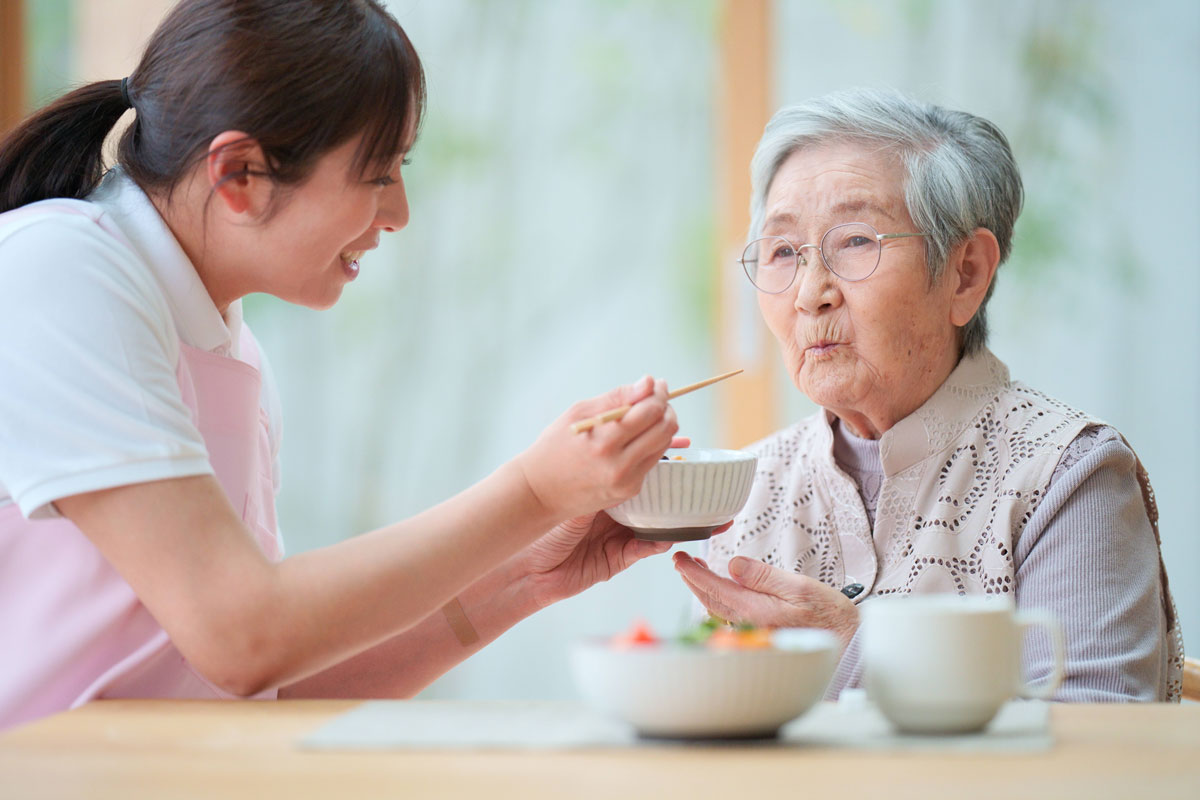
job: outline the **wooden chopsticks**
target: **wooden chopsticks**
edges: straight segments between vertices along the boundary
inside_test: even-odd
[[[632,408],[631,404],[610,410],[600,415],[571,424],[572,432],[579,433],[589,430],[602,423],[621,419]],[[738,369],[702,381],[685,386],[670,392],[667,397],[670,400],[741,373],[743,369]]]

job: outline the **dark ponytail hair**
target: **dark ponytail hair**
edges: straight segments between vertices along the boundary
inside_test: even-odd
[[[220,132],[239,129],[258,142],[266,159],[265,174],[281,187],[303,182],[323,154],[362,133],[354,167],[361,173],[385,168],[414,144],[425,103],[425,82],[419,58],[401,27],[375,0],[181,0],[160,23],[126,86],[135,117],[117,145],[117,162],[145,191],[170,195]],[[103,141],[128,107],[120,80],[106,80],[79,87],[31,116],[0,142],[0,212],[50,197],[85,198],[103,177]]]
[[[0,211],[6,211],[34,201],[51,197],[83,198],[97,185],[103,173],[102,145],[107,134],[127,109],[121,95],[119,79],[90,84],[69,93],[33,115],[0,143]]]

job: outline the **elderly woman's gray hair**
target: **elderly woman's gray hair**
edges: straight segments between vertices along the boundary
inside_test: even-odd
[[[789,155],[800,149],[834,143],[855,142],[895,153],[906,170],[905,203],[917,230],[927,233],[927,264],[932,282],[940,276],[951,250],[979,227],[990,229],[999,242],[1001,264],[1010,254],[1014,224],[1021,210],[1023,195],[1021,178],[1006,138],[991,122],[973,115],[921,102],[894,91],[860,89],[835,93],[778,111],[766,127],[751,164],[752,184],[750,240],[759,236],[764,222],[766,197],[775,174]],[[983,304],[963,332],[962,351],[965,356],[982,348],[987,339],[986,304],[992,291],[990,286]]]

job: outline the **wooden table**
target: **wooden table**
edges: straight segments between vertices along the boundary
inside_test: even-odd
[[[424,797],[451,798],[717,798],[735,800],[781,797],[809,800],[910,797],[973,800],[977,798],[1200,798],[1200,705],[1066,705],[1052,708],[1053,750],[1035,754],[892,753],[792,747],[654,747],[613,750],[536,752],[316,752],[297,749],[297,740],[356,703],[327,701],[234,702],[204,701],[102,701],[10,731],[0,737],[0,798],[305,798]]]

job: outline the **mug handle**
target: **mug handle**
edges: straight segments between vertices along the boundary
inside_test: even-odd
[[[1041,610],[1018,611],[1015,618],[1023,643],[1026,633],[1036,627],[1041,627],[1045,629],[1050,638],[1054,659],[1054,667],[1051,675],[1040,687],[1024,680],[1020,681],[1019,692],[1020,696],[1031,699],[1049,699],[1061,683],[1065,667],[1065,647],[1061,625],[1051,613]]]

